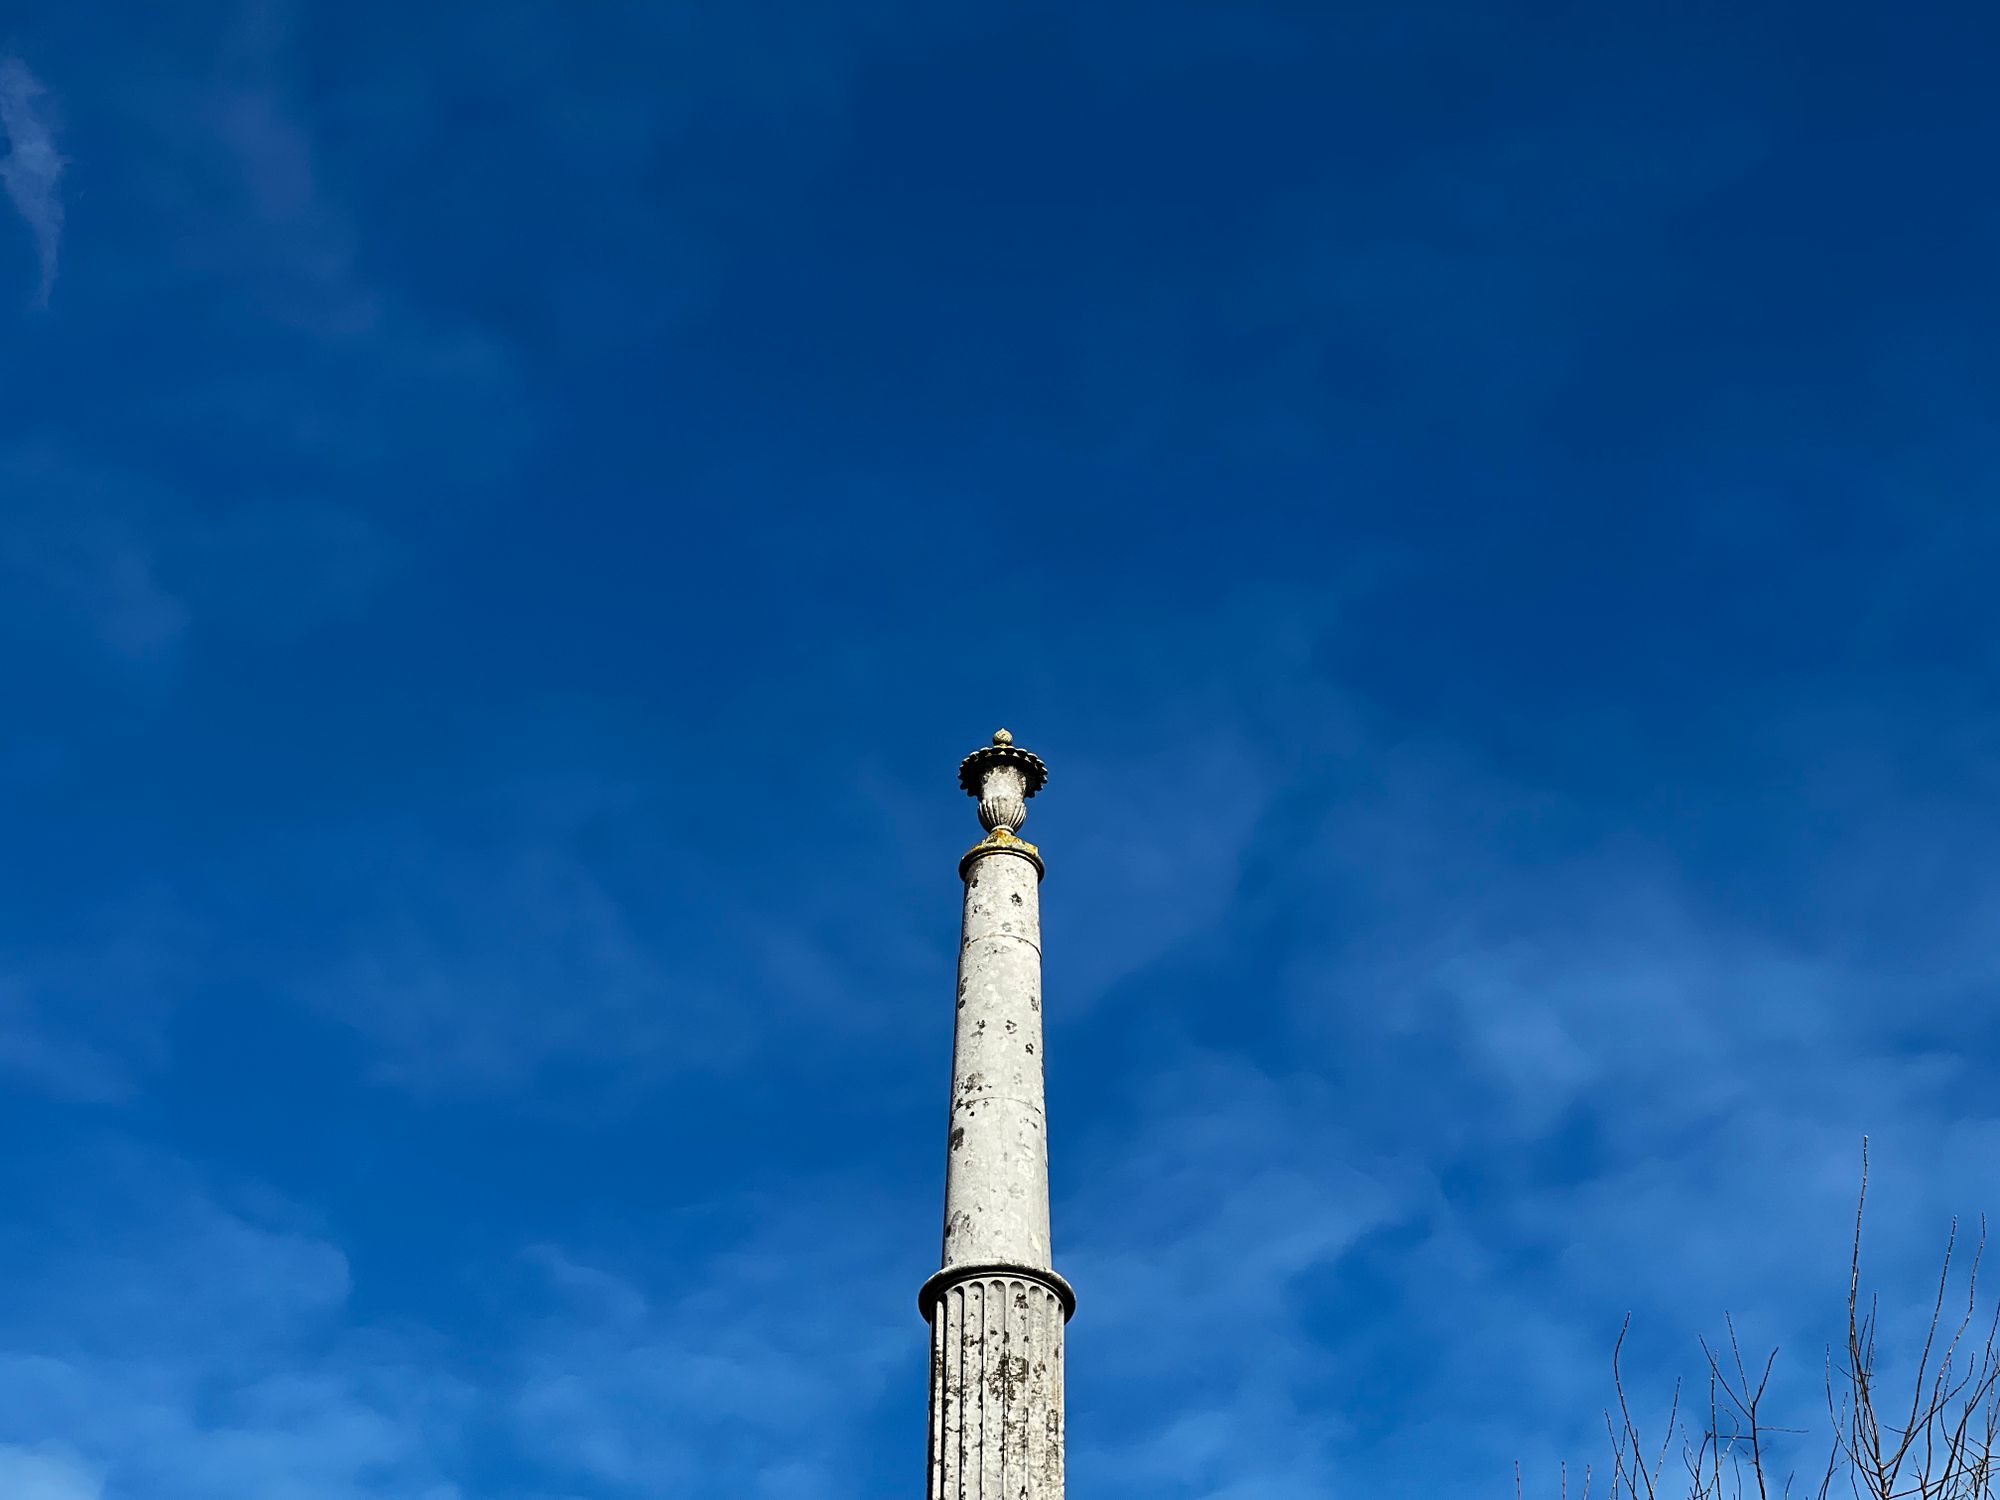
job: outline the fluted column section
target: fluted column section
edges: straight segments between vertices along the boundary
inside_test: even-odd
[[[955,1280],[943,1289],[932,1310],[931,1500],[984,1500],[1059,1497],[1064,1493],[1063,1382],[1062,1360],[1065,1302],[1041,1280],[995,1273]]]
[[[1052,1268],[1044,1102],[1039,885],[1043,867],[1037,848],[1016,836],[1031,798],[1046,780],[1046,767],[1002,732],[961,766],[961,784],[977,801],[988,836],[960,861],[965,890],[958,980],[942,1265],[919,1296],[932,1330],[929,1500],[1059,1500],[1063,1493],[1063,1333],[1074,1295]]]

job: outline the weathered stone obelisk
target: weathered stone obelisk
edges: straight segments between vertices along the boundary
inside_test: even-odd
[[[1044,1094],[1039,888],[1044,866],[1036,847],[1018,837],[1029,799],[1047,782],[1046,766],[1002,730],[960,765],[960,784],[975,799],[986,835],[959,863],[965,889],[958,979],[942,1266],[925,1284],[918,1300],[932,1331],[928,1500],[1060,1500],[1064,1493],[1063,1340],[1075,1294],[1052,1268]]]

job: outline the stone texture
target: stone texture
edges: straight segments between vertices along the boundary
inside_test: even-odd
[[[989,831],[1002,827],[1016,834],[1026,819],[1026,774],[1020,766],[996,765],[984,775],[978,810],[981,824]]]
[[[939,1296],[932,1318],[931,1497],[1000,1497],[1055,1497],[1063,1495],[1063,1303],[1050,1288],[1028,1278],[991,1275],[956,1281]]]
[[[1026,817],[1026,803],[1046,780],[1046,767],[1003,732],[961,766],[961,786],[978,801],[981,823],[990,833],[960,864],[965,886],[948,1144],[942,1266],[921,1295],[932,1329],[929,1500],[1059,1500],[1063,1493],[1063,1336],[1073,1297],[1052,1266],[1045,1123],[1039,894],[1042,865],[1035,847],[1013,836]]]
[[[997,852],[974,859],[968,867],[958,985],[943,1251],[945,1264],[1009,1261],[1044,1268],[1051,1259],[1043,1092],[1040,939],[1036,869],[1023,857]]]

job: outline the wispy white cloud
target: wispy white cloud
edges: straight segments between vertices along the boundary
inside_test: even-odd
[[[851,1180],[794,1183],[785,1204],[763,1203],[750,1234],[689,1272],[617,1274],[545,1247],[530,1257],[554,1310],[518,1351],[513,1420],[531,1452],[569,1482],[609,1496],[721,1493],[785,1500],[835,1500],[858,1492],[853,1481],[879,1404],[898,1381],[922,1368],[924,1342],[895,1229],[905,1215]],[[913,1448],[908,1470],[917,1473],[921,1455]]]
[[[10,1308],[0,1320],[0,1493],[46,1500],[97,1500],[102,1494],[176,1500],[227,1494],[330,1500],[393,1495],[451,1500],[459,1493],[445,1472],[465,1411],[467,1392],[409,1335],[364,1327],[349,1315],[350,1273],[342,1251],[303,1227],[226,1206],[179,1161],[158,1153],[119,1147],[74,1163],[76,1182],[37,1258],[9,1260]]]
[[[0,580],[6,584],[6,598],[0,602],[0,632],[14,626],[25,639],[32,630],[46,649],[80,641],[108,660],[142,668],[171,662],[183,641],[189,622],[189,606],[162,573],[162,561],[143,485],[137,495],[110,476],[87,471],[46,452],[0,454],[0,482],[8,491],[13,520],[0,542]]]
[[[9,497],[12,524],[0,538],[0,638],[15,633],[44,650],[80,647],[90,657],[128,669],[135,681],[164,681],[197,635],[278,644],[360,612],[401,561],[401,552],[382,528],[352,508],[312,498],[255,500],[227,506],[198,503],[157,483],[46,444],[0,452],[0,487]]]
[[[1196,1053],[1150,1083],[1123,1129],[1070,1143],[1085,1187],[1060,1206],[1071,1247],[1058,1252],[1082,1299],[1072,1353],[1072,1468],[1079,1490],[1095,1493],[1137,1480],[1148,1493],[1233,1500],[1326,1492],[1353,1426],[1334,1412],[1312,1412],[1304,1393],[1329,1379],[1336,1351],[1301,1332],[1301,1311],[1311,1292],[1364,1237],[1415,1212],[1424,1194],[1421,1179],[1404,1167],[1372,1159],[1349,1140],[1325,1087],[1309,1078],[1277,1079],[1235,1058]]]
[[[717,992],[677,970],[655,936],[642,931],[589,865],[557,841],[526,837],[495,850],[450,847],[418,827],[376,829],[373,851],[339,838],[326,848],[343,923],[331,952],[313,955],[302,992],[315,1008],[360,1032],[378,1046],[378,1077],[419,1092],[458,1087],[509,1088],[563,1064],[590,1063],[616,1074],[708,1064],[747,1040],[747,1023]]]
[[[111,902],[78,931],[56,940],[17,930],[0,937],[0,1076],[66,1100],[95,1103],[123,1102],[165,1058],[165,1031],[174,998],[186,986],[189,959],[199,946],[171,901],[148,893]]]
[[[0,1492],[13,1500],[98,1500],[103,1492],[101,1476],[70,1454],[54,1448],[0,1445]]]
[[[14,973],[0,974],[0,1073],[29,1083],[58,1098],[99,1103],[121,1100],[129,1093],[131,1076],[128,1060],[134,1048],[146,1044],[138,1032],[151,1030],[142,1023],[117,1037],[108,1048],[79,1033],[74,1016],[64,1014],[57,1006],[48,975]]]
[[[58,187],[67,161],[57,149],[53,118],[46,103],[47,89],[19,57],[0,58],[0,131],[4,131],[10,149],[0,163],[0,180],[34,235],[40,265],[36,305],[46,305],[55,281],[64,210]]]

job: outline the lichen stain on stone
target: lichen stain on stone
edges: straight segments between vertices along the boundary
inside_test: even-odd
[[[965,1130],[962,1125],[953,1129],[950,1134],[949,1145],[951,1151],[957,1151],[964,1144]]]
[[[1019,1396],[1027,1384],[1029,1373],[1029,1362],[1024,1355],[1005,1354],[995,1361],[986,1376],[986,1383],[990,1394],[1004,1405],[1011,1405]]]

